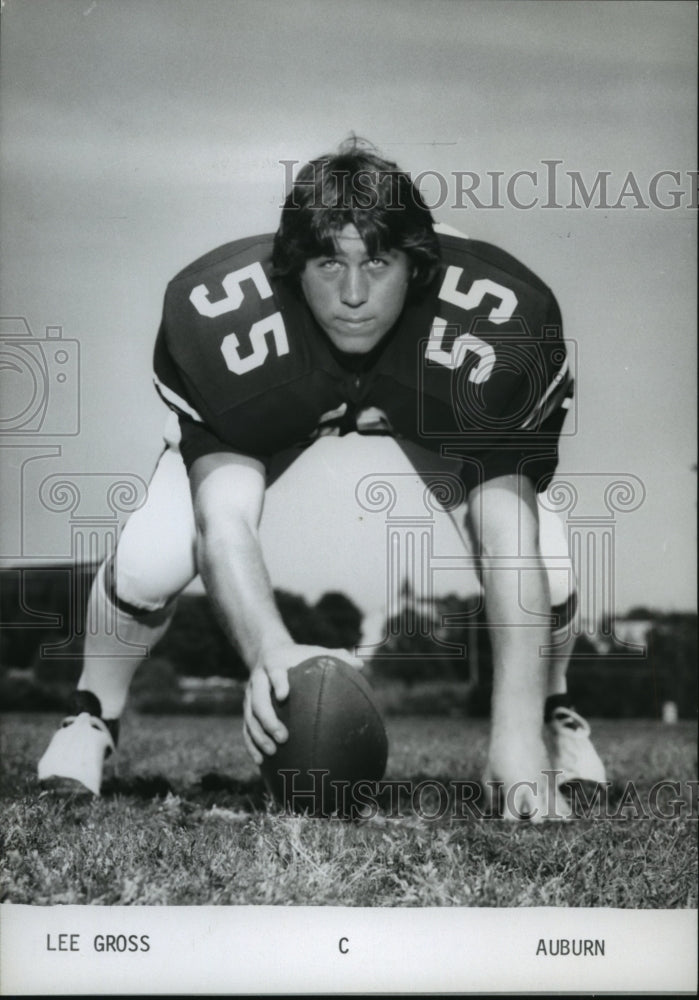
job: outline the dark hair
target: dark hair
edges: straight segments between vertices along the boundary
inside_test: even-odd
[[[408,173],[399,169],[396,164],[383,158],[365,141],[353,137],[339,147],[338,154],[322,156],[307,163],[299,171],[282,210],[280,225],[274,239],[273,262],[275,274],[297,280],[308,259],[336,253],[336,236],[348,224],[354,224],[371,255],[395,249],[405,251],[417,271],[410,287],[423,290],[433,278],[440,260],[439,242],[434,232],[432,215]]]

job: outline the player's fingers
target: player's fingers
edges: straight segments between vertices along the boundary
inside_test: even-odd
[[[555,793],[546,797],[545,809],[542,810],[542,821],[566,822],[576,819],[574,812],[565,796]]]
[[[549,798],[545,785],[537,787],[538,783],[525,781],[516,783],[505,790],[502,813],[504,819],[512,821],[527,821],[533,824],[537,824],[553,821],[566,821],[572,818],[570,807],[563,797]]]
[[[520,781],[511,784],[503,784],[500,790],[500,797],[501,816],[504,820],[513,822],[522,821],[528,821],[532,823],[540,823],[543,819],[541,803],[536,793],[536,786],[534,782]]]
[[[483,799],[483,807],[485,815],[492,817],[497,817],[501,815],[502,811],[502,806],[501,802],[503,783],[495,780],[487,771],[482,778],[481,784]]]
[[[528,821],[534,824],[538,824],[542,822],[544,818],[542,810],[542,802],[533,790],[525,786],[517,790],[518,794],[513,797],[513,803],[512,808],[513,814],[513,818]]]
[[[574,818],[571,808],[564,795],[557,793],[555,787],[549,785],[546,774],[542,772],[539,780],[535,784],[537,789],[534,793],[526,792],[523,798],[523,810],[529,810],[536,808],[536,813],[532,818],[532,822],[542,823],[547,822],[564,822]]]
[[[269,680],[278,701],[283,701],[288,697],[289,689],[288,673],[286,669],[276,669],[270,668],[268,671]]]
[[[252,680],[247,686],[244,707],[244,719],[245,723],[244,730],[251,741],[256,747],[259,752],[263,752],[269,755],[273,754],[276,750],[276,744],[269,734],[265,730],[257,719],[253,697],[252,686]]]
[[[258,751],[262,752],[268,756],[274,754],[277,746],[275,742],[262,728],[252,714],[246,721],[246,730],[251,740],[258,749]]]
[[[243,729],[243,740],[248,754],[257,766],[261,766],[264,760],[264,756],[255,745],[250,736],[248,731],[247,724],[244,724]]]
[[[258,670],[253,672],[248,686],[250,690],[250,716],[257,726],[257,730],[250,727],[252,736],[265,752],[273,752],[273,750],[267,751],[265,744],[256,739],[260,726],[264,733],[265,739],[269,740],[270,735],[278,743],[284,742],[288,737],[288,733],[285,727],[275,714],[270,697],[270,679],[264,671]],[[286,680],[286,671],[284,675]]]

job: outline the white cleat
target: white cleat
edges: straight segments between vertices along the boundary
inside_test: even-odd
[[[590,740],[590,727],[586,720],[571,708],[563,706],[554,708],[550,721],[545,726],[546,741],[548,745],[552,768],[561,772],[556,779],[558,785],[573,781],[586,781],[605,784],[607,780],[605,768]]]
[[[38,779],[43,782],[62,779],[78,783],[99,797],[102,781],[102,774],[105,761],[115,750],[115,744],[105,722],[87,712],[65,718],[38,764]]]

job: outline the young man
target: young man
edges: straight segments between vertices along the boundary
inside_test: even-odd
[[[178,592],[199,572],[230,639],[239,649],[250,671],[244,706],[244,734],[249,753],[257,764],[288,736],[272,709],[271,690],[283,701],[290,667],[323,650],[294,643],[277,612],[257,533],[266,490],[277,463],[329,433],[384,433],[458,461],[468,501],[468,524],[478,558],[493,648],[494,674],[491,735],[486,778],[503,783],[506,816],[565,816],[562,797],[549,807],[549,769],[560,770],[560,779],[604,780],[604,769],[591,744],[586,723],[571,709],[565,693],[566,658],[541,655],[551,641],[552,623],[567,624],[565,608],[554,608],[540,549],[538,493],[549,484],[557,463],[557,441],[572,391],[558,307],[552,292],[524,266],[495,247],[435,231],[431,214],[407,174],[354,141],[334,155],[311,161],[300,172],[287,199],[277,235],[237,241],[215,250],[181,272],[168,286],[155,354],[156,383],[161,395],[177,414],[179,425],[154,474],[147,503],[125,526],[115,559],[99,570],[90,599],[96,633],[88,635],[74,716],[64,723],[40,763],[40,778],[59,775],[79,780],[98,794],[104,756],[113,749],[130,681],[143,656],[124,657],[124,642],[145,653],[166,631]],[[361,663],[347,651],[334,651],[359,667]]]

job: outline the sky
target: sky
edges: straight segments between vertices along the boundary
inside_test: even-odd
[[[694,3],[385,1],[177,0],[6,0],[2,9],[2,151],[0,158],[2,351],[2,517],[0,544],[3,563],[28,565],[98,552],[116,521],[105,496],[114,482],[146,483],[160,450],[166,411],[151,386],[151,360],[166,281],[184,265],[220,243],[275,228],[288,177],[283,161],[300,161],[333,148],[353,130],[417,176],[438,220],[509,251],[538,273],[556,292],[576,360],[577,402],[562,442],[560,473],[580,494],[573,516],[587,533],[612,538],[615,609],[644,605],[670,610],[695,608],[696,428],[696,189],[688,172],[696,169],[696,37]],[[427,575],[437,592],[473,592],[474,576],[459,563],[460,541],[451,519],[425,508],[422,487],[394,442],[350,437],[314,447],[269,493],[261,529],[273,583],[316,600],[326,589],[344,590],[369,614],[380,614],[395,580],[387,541],[393,522],[356,499],[366,475],[400,483],[404,514],[429,536],[440,566]],[[577,172],[589,188],[604,173],[608,199],[571,208],[571,175]],[[603,502],[614,482],[626,483],[631,493],[611,509]],[[465,171],[478,179],[478,204],[462,194]],[[38,345],[60,326],[65,348]],[[547,186],[554,159],[559,187],[553,200]],[[67,478],[74,492],[55,493]],[[487,197],[497,179],[500,197]]]

